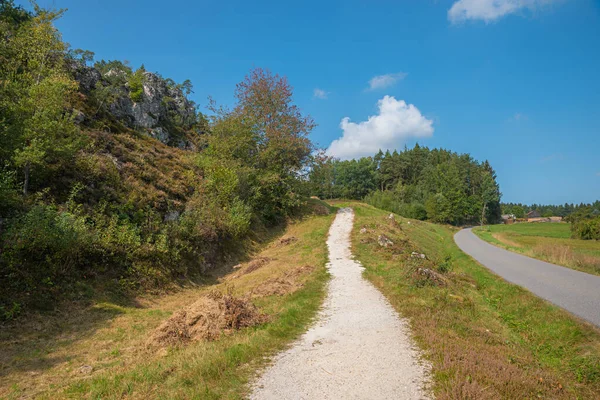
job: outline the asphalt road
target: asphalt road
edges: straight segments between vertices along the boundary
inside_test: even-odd
[[[591,275],[531,258],[505,250],[490,244],[477,237],[470,229],[464,229],[455,234],[454,240],[461,250],[470,255],[480,263],[508,281],[524,287],[535,294],[600,327],[600,276]]]

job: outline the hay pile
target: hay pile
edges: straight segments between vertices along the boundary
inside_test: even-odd
[[[263,297],[275,295],[282,296],[296,291],[303,287],[300,277],[313,271],[315,268],[309,265],[304,266],[293,269],[278,277],[270,278],[252,290],[252,297]]]
[[[285,246],[295,242],[299,239],[293,236],[290,236],[279,239],[277,246]]]
[[[272,259],[268,257],[260,257],[255,259],[248,263],[246,267],[242,269],[241,274],[242,275],[244,275],[252,272],[261,268],[270,262]]]
[[[159,326],[149,340],[149,345],[162,346],[184,344],[188,342],[203,340],[215,340],[222,334],[226,334],[242,328],[256,325],[267,321],[267,316],[259,312],[257,308],[246,298],[238,298],[233,296],[231,292],[224,294],[217,291],[213,291],[181,311],[177,312]]]

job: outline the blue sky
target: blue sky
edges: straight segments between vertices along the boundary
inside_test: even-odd
[[[402,0],[340,1],[248,1],[68,0],[38,0],[41,5],[70,9],[57,25],[71,46],[95,51],[97,59],[129,60],[135,68],[144,62],[146,68],[178,81],[191,79],[195,87],[194,100],[205,107],[209,95],[222,104],[232,104],[234,87],[252,67],[264,67],[288,77],[295,90],[295,101],[319,123],[311,138],[337,156],[350,159],[380,146],[400,149],[415,143],[470,153],[478,160],[488,159],[496,170],[505,201],[536,203],[592,202],[600,197],[600,2],[593,0]]]

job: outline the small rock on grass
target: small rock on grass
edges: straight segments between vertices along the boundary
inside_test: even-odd
[[[79,373],[84,375],[88,375],[92,373],[93,371],[93,367],[89,365],[84,365],[79,368]]]
[[[417,258],[426,259],[426,255],[421,253],[416,252],[412,252],[411,255],[412,258]]]
[[[388,238],[384,235],[380,235],[378,239],[378,244],[383,247],[387,247],[386,248],[393,245],[394,243]]]

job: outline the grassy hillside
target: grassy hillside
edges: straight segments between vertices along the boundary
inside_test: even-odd
[[[389,213],[364,204],[339,202],[335,205],[351,205],[356,211],[355,228],[352,235],[353,251],[356,257],[366,268],[365,276],[382,291],[401,314],[409,319],[416,342],[424,349],[433,367],[433,383],[437,399],[577,398],[588,399],[600,397],[600,331],[526,291],[497,277],[458,249],[453,240],[454,228],[396,217],[394,222],[388,219]],[[384,248],[377,243],[380,235],[386,236],[395,244]]]
[[[33,311],[54,309],[62,301],[89,300],[101,297],[133,296],[147,290],[160,290],[200,276],[236,253],[243,253],[245,242],[259,230],[276,226],[299,210],[309,195],[301,172],[309,168],[313,146],[308,136],[316,124],[293,103],[293,91],[286,78],[259,68],[253,69],[236,88],[234,108],[226,109],[212,103],[210,119],[199,113],[190,98],[192,82],[177,83],[141,66],[135,69],[120,60],[94,60],[93,52],[70,48],[54,25],[66,10],[51,10],[35,6],[28,10],[9,0],[0,2],[0,186],[0,321],[12,320]],[[261,112],[268,105],[269,113]]]
[[[528,224],[493,225],[482,228],[477,228],[473,230],[479,237],[495,245],[536,258],[591,274],[600,275],[600,242],[593,240],[580,240],[571,238],[570,224],[560,223],[532,223]]]
[[[26,397],[45,399],[74,398],[132,399],[169,398],[235,399],[243,397],[248,379],[265,361],[265,357],[274,354],[305,330],[320,306],[327,278],[325,266],[327,260],[326,235],[335,213],[322,203],[313,200],[310,208],[314,214],[295,221],[251,260],[234,269],[222,268],[209,276],[204,284],[185,288],[169,295],[140,297],[126,304],[107,301],[53,315],[33,315],[26,321],[20,320],[4,326],[0,332],[0,398],[14,399]],[[232,291],[235,297],[247,296],[268,319],[266,323],[221,335],[215,340],[184,341],[175,345],[153,341],[158,327],[172,316],[186,309],[215,289],[224,293]]]

